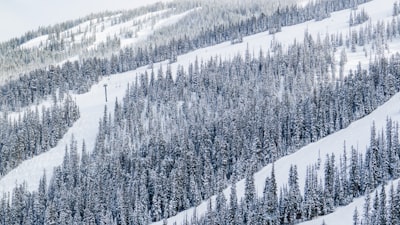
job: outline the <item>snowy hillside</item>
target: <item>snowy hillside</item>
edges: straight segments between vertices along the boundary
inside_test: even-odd
[[[121,39],[121,48],[128,47],[130,46],[139,40],[145,40],[148,35],[153,31],[167,25],[171,25],[175,23],[191,12],[191,10],[175,15],[170,15],[171,8],[148,13],[132,19],[122,23],[116,23],[116,21],[120,20],[121,14],[113,16],[101,18],[101,20],[95,19],[84,22],[60,33],[61,38],[63,38],[67,49],[73,47],[73,46],[91,39],[95,41],[88,48],[88,50],[95,49],[99,44],[107,42],[107,39],[118,37]],[[47,45],[52,41],[49,35],[44,35],[28,41],[21,45],[22,48],[42,48]]]
[[[85,140],[89,150],[93,148],[96,134],[95,132],[98,128],[98,122],[102,115],[105,102],[103,97],[104,93],[104,84],[108,84],[109,91],[108,91],[111,102],[107,103],[110,111],[113,111],[113,102],[116,98],[121,99],[128,84],[136,80],[135,75],[143,73],[147,70],[150,74],[150,69],[146,67],[122,74],[114,75],[104,79],[92,87],[89,93],[81,95],[71,95],[77,100],[82,116],[63,139],[57,147],[58,151],[47,158],[46,154],[51,154],[53,150],[39,156],[41,158],[55,160],[44,160],[48,163],[40,163],[44,159],[38,159],[34,158],[24,163],[29,165],[23,165],[0,180],[0,187],[3,192],[10,192],[15,186],[15,182],[10,182],[18,174],[26,174],[25,178],[29,178],[33,180],[27,183],[32,191],[36,189],[40,178],[43,174],[43,170],[51,173],[54,166],[59,165],[63,157],[63,152],[66,144],[70,142],[72,133],[78,141]],[[182,66],[186,67],[197,59],[204,60],[217,56],[223,59],[228,59],[240,54],[244,55],[247,48],[252,52],[258,52],[260,48],[265,52],[269,50],[274,39],[286,45],[290,45],[293,41],[302,39],[306,30],[316,38],[319,35],[324,34],[328,30],[334,34],[341,32],[346,32],[348,28],[347,15],[349,15],[349,10],[333,13],[331,18],[318,22],[312,21],[297,25],[283,28],[282,32],[272,35],[265,32],[243,38],[243,43],[233,45],[228,42],[198,50],[184,55],[178,56],[178,61],[170,65],[173,74],[175,74],[178,68]],[[364,64],[368,64],[369,58],[361,57],[356,53],[348,53],[348,61],[349,69],[354,69],[356,65],[360,62]],[[392,4],[388,4],[386,8],[378,7],[378,12],[373,14],[375,21],[382,19],[382,15],[386,16],[390,15]],[[380,4],[376,0],[359,7],[374,9]],[[344,140],[340,140],[338,149],[341,153]],[[28,46],[38,44],[37,41],[32,40],[30,43],[24,43]],[[151,18],[153,14],[149,14],[137,19]],[[119,32],[120,28],[110,27],[105,30],[114,29],[115,32]],[[161,63],[165,71],[168,62]],[[154,68],[159,68],[159,64],[154,64]],[[41,165],[35,170],[33,165]],[[366,126],[369,127],[371,123],[366,121]],[[397,42],[394,41],[391,45],[396,46]],[[79,26],[70,30],[78,30]],[[101,36],[103,32],[94,34]],[[391,48],[392,53],[397,50]],[[288,169],[284,169],[285,173],[287,173]],[[363,137],[368,140],[368,136]],[[316,162],[314,158],[311,162]],[[18,182],[23,182],[23,178]],[[74,129],[82,130],[79,132]],[[84,130],[82,124],[85,124]],[[85,132],[89,130],[94,132]],[[387,118],[384,114],[383,118]],[[267,171],[266,175],[270,175]]]
[[[82,60],[89,57],[109,57],[125,48],[146,48],[150,45],[159,46],[180,38],[183,32],[188,37],[199,35],[202,29],[212,22],[216,25],[228,25],[239,21],[252,15],[273,11],[278,6],[273,2],[266,2],[259,0],[248,0],[248,5],[241,1],[234,4],[225,1],[219,2],[217,8],[214,1],[195,0],[197,1],[161,1],[154,4],[155,0],[144,3],[132,2],[126,3],[127,7],[115,12],[107,11],[98,13],[50,26],[41,27],[36,30],[29,31],[19,38],[15,38],[1,44],[0,51],[1,58],[0,69],[0,82],[5,80],[14,79],[21,73],[26,73],[32,70],[74,59]],[[292,3],[296,0],[279,1],[281,7]]]
[[[129,1],[119,0],[111,2],[107,1],[88,1],[82,2],[78,1],[58,2],[47,2],[41,0],[34,3],[29,1],[7,2],[1,2],[0,12],[1,18],[0,27],[2,27],[8,31],[1,34],[0,41],[5,41],[11,38],[21,35],[26,31],[35,29],[40,26],[45,26],[85,16],[92,13],[96,13],[106,11],[106,10],[111,11],[137,8],[145,5],[149,5],[160,1],[159,0],[137,1]],[[79,4],[81,7],[74,7]],[[10,21],[14,21],[11,24]]]
[[[295,25],[283,27],[281,31],[273,34],[269,31],[243,37],[243,41],[235,44],[229,41],[196,50],[177,56],[177,60],[167,60],[148,66],[143,66],[131,71],[104,76],[85,93],[79,93],[75,91],[68,91],[79,108],[80,116],[58,142],[56,147],[26,160],[6,174],[0,180],[0,193],[11,193],[16,186],[25,184],[28,192],[37,191],[41,186],[43,173],[50,179],[53,175],[53,169],[61,165],[65,166],[65,150],[74,138],[80,147],[84,141],[89,154],[97,147],[101,128],[105,126],[104,117],[104,109],[111,113],[118,112],[117,102],[129,101],[126,98],[129,85],[139,81],[142,74],[151,74],[155,68],[166,71],[176,80],[182,71],[191,71],[194,63],[206,64],[210,59],[232,61],[239,55],[246,59],[248,53],[257,58],[260,52],[269,53],[271,57],[279,55],[280,46],[285,53],[296,43],[302,43],[304,38],[310,35],[312,39],[321,42],[328,37],[334,37],[341,33],[351,42],[354,31],[374,26],[379,22],[386,24],[394,21],[393,6],[396,0],[385,0],[385,5],[379,0],[374,0],[358,6],[358,10],[362,9],[369,14],[369,20],[349,28],[349,15],[355,10],[349,9],[331,13],[328,18],[317,21],[313,20]],[[274,162],[277,190],[287,187],[289,170],[293,164],[297,166],[299,190],[304,194],[305,180],[309,166],[317,163],[327,155],[335,154],[338,159],[343,153],[344,144],[347,149],[356,148],[360,154],[365,155],[370,142],[371,127],[374,122],[377,131],[384,130],[388,118],[400,123],[400,108],[397,104],[400,100],[400,93],[397,93],[381,106],[343,129],[305,146],[284,157],[278,159]],[[175,25],[180,21],[200,11],[203,7],[196,7],[186,10],[178,10],[171,8],[157,10],[119,22],[121,15],[117,14],[84,22],[55,35],[62,37],[64,46],[67,50],[83,43],[87,51],[101,49],[101,45],[114,38],[120,41],[119,49],[141,43],[155,33],[163,28]],[[389,57],[400,52],[400,38],[398,36],[378,46],[379,37],[372,37],[373,41],[363,46],[350,43],[347,48],[345,44],[333,52],[332,66],[328,69],[328,81],[338,78],[340,69],[345,76],[359,67],[367,69],[374,59],[383,56]],[[364,197],[357,198],[346,206],[339,207],[332,213],[301,224],[318,225],[324,221],[328,224],[352,224],[355,206],[361,213],[364,203]],[[182,211],[168,218],[168,224],[182,224],[187,220],[191,220],[195,214],[198,219],[205,215],[210,206],[210,200],[204,200],[198,205]],[[24,50],[43,50],[53,42],[55,34],[46,34],[22,43],[19,47]],[[262,197],[266,179],[272,173],[272,163],[254,173],[255,190],[258,197]],[[242,179],[236,183],[237,200],[245,199],[246,179]],[[282,76],[279,90],[275,93],[282,101],[284,80]],[[148,114],[157,114],[159,109],[153,109],[145,100],[142,107],[149,107]],[[231,195],[231,186],[223,188],[223,193],[228,202]],[[50,107],[52,99],[45,101],[37,101],[38,106]],[[27,109],[22,109],[20,113],[16,112],[8,114],[9,118],[16,119]],[[321,180],[324,175],[324,170],[322,165],[317,172]],[[215,210],[217,196],[213,195],[210,199]],[[68,56],[70,60],[82,59],[78,54]],[[150,130],[147,120],[142,130]],[[66,62],[63,58],[56,63],[61,66]],[[162,224],[166,221],[160,220],[151,224]],[[340,167],[340,160],[335,160],[336,166]],[[177,108],[184,112],[184,107],[178,105]],[[300,5],[306,5],[307,1],[301,1]],[[349,150],[346,157],[350,158]],[[198,97],[193,94],[193,100]],[[344,53],[347,59],[343,60]],[[113,119],[118,117],[112,114]],[[79,148],[78,155],[82,154]],[[394,181],[396,187],[398,181]],[[105,100],[106,93],[108,101]],[[118,190],[118,195],[122,195]]]

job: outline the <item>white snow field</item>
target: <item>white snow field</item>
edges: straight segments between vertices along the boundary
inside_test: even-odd
[[[84,138],[89,152],[93,148],[98,128],[98,123],[103,114],[104,105],[108,106],[109,111],[113,110],[115,99],[121,99],[125,92],[128,83],[134,81],[137,74],[144,72],[147,68],[143,67],[136,70],[103,78],[100,82],[92,87],[89,92],[81,95],[72,95],[76,100],[80,109],[81,117],[60,141],[56,147],[47,152],[26,161],[0,179],[0,193],[11,192],[15,185],[27,181],[27,186],[30,191],[37,189],[40,178],[45,170],[48,178],[52,173],[53,168],[61,164],[66,147],[69,143],[73,134],[78,141],[79,146]],[[369,142],[371,124],[374,120],[378,130],[384,126],[387,117],[391,117],[394,121],[400,121],[400,92],[369,115],[353,123],[348,127],[317,142],[308,145],[291,155],[282,158],[275,163],[275,169],[278,187],[286,184],[290,165],[295,163],[298,168],[300,187],[303,191],[306,167],[318,161],[319,152],[323,160],[327,154],[334,153],[338,156],[343,153],[343,144],[345,140],[348,149],[352,146],[358,146],[360,152],[364,151]],[[171,65],[173,72],[179,66],[187,66],[197,58],[202,61],[217,56],[223,59],[229,59],[237,54],[243,54],[247,48],[257,56],[261,47],[265,52],[269,49],[271,41],[276,40],[287,46],[295,40],[302,41],[306,30],[315,37],[342,32],[345,36],[349,30],[348,21],[350,10],[344,10],[332,14],[330,18],[317,22],[311,21],[297,25],[282,28],[282,32],[271,35],[266,32],[261,33],[244,38],[243,43],[232,45],[228,42],[195,51],[178,57],[178,62]],[[371,23],[375,24],[378,20],[391,20],[393,0],[375,0],[359,6],[359,8],[364,8],[371,18]],[[353,213],[355,204],[363,204],[362,198],[349,205],[336,210],[333,214],[327,216],[325,220],[328,224],[350,224],[351,222],[344,213]],[[266,177],[270,175],[272,165],[268,165],[255,174],[256,190],[261,195]],[[360,61],[365,65],[370,59],[357,51],[356,53],[348,53],[348,69],[353,68]],[[195,208],[191,208],[168,219],[168,224],[175,222],[179,225],[186,219],[191,219]],[[389,43],[390,53],[394,53],[400,49],[400,38]],[[238,199],[244,197],[244,180],[236,183]],[[196,212],[199,217],[207,211],[207,200],[200,205],[196,207]],[[108,84],[108,96],[109,102],[105,104],[104,89],[103,84]],[[343,222],[328,222],[333,215],[340,218]],[[225,196],[229,198],[230,187],[224,191]],[[159,68],[161,63],[156,63],[153,68]],[[163,67],[167,67],[167,62],[162,62]],[[321,224],[320,219],[314,224]],[[162,224],[161,221],[152,224]],[[211,199],[215,201],[215,196]]]

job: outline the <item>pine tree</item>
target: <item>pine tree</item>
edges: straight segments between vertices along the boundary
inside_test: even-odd
[[[378,144],[376,140],[376,133],[375,124],[374,121],[371,129],[370,148],[370,157],[369,161],[370,175],[369,180],[370,188],[372,189],[376,187],[380,184],[382,180],[380,166],[379,168],[380,156],[379,151]]]
[[[254,180],[253,169],[248,169],[245,180],[245,189],[244,204],[243,208],[244,212],[244,219],[247,224],[253,224],[253,220],[255,216],[254,214],[256,210],[256,206],[257,194],[255,188]]]
[[[379,213],[379,204],[380,202],[378,192],[376,189],[372,205],[372,210],[370,214],[370,225],[379,224],[380,220]]]
[[[236,180],[234,179],[232,179],[231,189],[229,204],[229,213],[228,224],[232,225],[237,224],[238,220],[237,221],[238,207],[238,202],[236,190]]]
[[[393,7],[393,11],[392,16],[396,16],[399,15],[399,7],[397,2],[394,2]]]
[[[333,211],[334,207],[334,202],[333,198],[334,194],[334,180],[335,176],[334,169],[335,162],[334,160],[334,156],[332,153],[332,156],[327,155],[327,158],[325,162],[325,171],[324,193],[325,191],[324,196],[328,213]]]
[[[370,193],[368,188],[365,193],[366,193],[365,197],[365,201],[363,211],[363,217],[362,224],[369,225],[371,225],[370,209]]]
[[[220,190],[217,196],[216,201],[215,211],[216,217],[216,224],[222,224],[226,222],[227,216],[227,210],[226,199],[223,193],[223,191],[221,187]]]
[[[353,218],[353,225],[359,225],[360,224],[359,221],[359,217],[357,207],[356,207],[354,211]]]
[[[393,183],[392,183],[390,187],[390,191],[389,195],[388,206],[387,220],[388,224],[398,224],[399,222],[396,214],[396,210],[395,193]]]
[[[294,223],[294,222],[302,219],[302,197],[300,193],[299,187],[298,180],[297,166],[295,165],[290,167],[289,176],[289,180],[288,184],[289,184],[288,196],[289,200],[288,204],[288,211],[289,221],[290,223]]]
[[[386,186],[382,185],[380,196],[379,200],[380,200],[379,204],[378,215],[378,223],[382,225],[386,225],[388,221],[387,222],[387,218],[386,195],[385,187]]]
[[[400,221],[400,182],[398,182],[398,186],[397,186],[395,195],[393,200],[394,212],[392,214],[392,220],[399,221]]]
[[[359,168],[358,152],[352,146],[351,157],[351,162],[349,174],[349,187],[351,194],[353,198],[357,197],[360,195],[361,187],[361,168]]]
[[[269,179],[267,176],[265,183],[263,194],[262,207],[262,214],[265,220],[264,223],[270,225],[279,223],[278,222],[278,205],[277,188],[275,175],[274,164],[272,166],[271,176]]]

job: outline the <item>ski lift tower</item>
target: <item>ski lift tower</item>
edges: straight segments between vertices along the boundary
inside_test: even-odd
[[[105,100],[107,103],[107,84],[102,85],[104,86],[105,90]]]

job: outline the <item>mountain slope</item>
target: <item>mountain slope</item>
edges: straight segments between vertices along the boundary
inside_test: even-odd
[[[129,82],[135,81],[137,75],[149,69],[144,67],[130,72],[115,75],[105,78],[91,88],[88,93],[80,95],[73,95],[80,107],[81,117],[59,143],[57,147],[48,152],[26,161],[0,180],[0,192],[10,192],[15,185],[27,180],[28,190],[36,190],[44,169],[48,175],[52,173],[52,168],[62,163],[65,145],[69,143],[73,134],[79,142],[84,138],[89,150],[93,148],[99,121],[103,114],[104,104],[108,107],[109,111],[113,111],[114,99],[121,99]],[[345,140],[347,147],[359,145],[361,149],[369,143],[369,128],[374,120],[378,129],[382,128],[388,115],[395,121],[400,121],[399,110],[395,105],[400,99],[400,94],[397,94],[389,101],[369,115],[360,120],[353,123],[345,129],[307,146],[293,154],[278,160],[275,164],[279,188],[285,183],[290,164],[297,164],[299,173],[300,189],[303,190],[306,167],[310,164],[315,163],[321,155],[333,153],[341,154],[343,150],[343,144]],[[270,44],[274,39],[288,45],[295,39],[300,40],[304,35],[304,30],[316,37],[320,34],[328,33],[345,32],[349,29],[347,20],[350,10],[333,13],[331,18],[317,22],[312,21],[294,26],[283,28],[281,33],[271,35],[266,32],[244,38],[243,43],[232,45],[228,42],[195,51],[178,57],[178,61],[171,65],[174,72],[180,66],[186,67],[190,62],[194,62],[196,58],[205,59],[216,56],[226,59],[232,58],[236,53],[243,54],[246,49],[257,53],[261,45],[264,52],[270,50]],[[388,2],[386,7],[381,6],[377,0],[361,6],[369,12],[373,21],[384,19],[391,20],[391,5],[394,1]],[[369,60],[362,52],[348,53],[348,69],[354,68],[361,59],[363,65],[367,64]],[[255,174],[256,186],[259,196],[263,188],[265,177],[271,173],[271,164]],[[177,221],[179,225],[185,218],[191,218],[194,209],[190,209],[170,218],[169,222]],[[237,185],[239,199],[244,196],[244,182],[242,179]],[[197,207],[196,211],[200,216],[207,210],[207,203],[205,202]],[[397,52],[399,40],[395,40],[389,45],[390,53]],[[105,104],[104,95],[104,84],[107,84],[109,102]],[[161,62],[162,67],[167,67],[168,62]],[[229,188],[224,191],[225,196],[229,196]],[[155,68],[161,67],[159,64],[155,64]]]
[[[40,26],[45,26],[84,16],[91,13],[95,13],[109,10],[113,11],[117,10],[138,8],[145,5],[149,5],[160,1],[159,0],[137,1],[129,1],[119,0],[111,2],[107,1],[87,1],[83,2],[77,1],[64,1],[54,2],[41,0],[36,2],[26,1],[18,1],[2,2],[0,9],[1,20],[0,21],[0,27],[7,29],[8,32],[3,32],[0,36],[0,42],[5,41],[9,39],[20,35],[29,30],[32,30]]]
[[[27,161],[17,168],[5,176],[0,181],[0,192],[10,192],[15,186],[17,179],[19,184],[25,180],[29,180],[28,184],[29,190],[36,190],[40,178],[43,174],[43,169],[48,173],[52,173],[52,168],[60,164],[62,160],[65,146],[70,142],[72,133],[78,141],[85,140],[89,150],[93,148],[98,126],[98,122],[103,114],[104,100],[104,84],[108,83],[108,97],[111,101],[107,103],[109,111],[113,111],[113,102],[116,98],[121,99],[128,84],[136,80],[135,76],[146,71],[150,72],[150,69],[144,67],[137,70],[115,75],[105,78],[97,84],[93,86],[88,93],[81,95],[72,94],[74,99],[75,97],[81,112],[81,117],[59,143],[57,147],[48,152]],[[277,40],[287,46],[295,40],[302,40],[305,30],[316,38],[328,29],[333,33],[347,31],[347,17],[343,16],[349,14],[351,10],[344,10],[332,14],[331,18],[319,22],[311,21],[294,26],[284,27],[281,32],[271,35],[267,32],[263,32],[255,35],[244,37],[243,43],[233,45],[229,42],[222,43],[217,45],[197,50],[184,55],[178,56],[177,62],[170,65],[166,62],[161,63],[166,71],[167,65],[171,66],[172,74],[176,74],[178,67],[186,67],[197,59],[204,60],[217,56],[223,59],[228,59],[240,54],[244,55],[247,48],[252,52],[257,52],[261,49],[265,52],[269,51],[272,43]],[[360,58],[358,53],[348,53],[348,65],[356,65],[361,59],[364,64],[368,63],[369,59],[364,57]],[[391,8],[389,3],[389,7],[381,8],[374,17],[377,20],[381,16],[387,16]],[[376,7],[376,0],[359,7],[364,7],[368,10]],[[159,68],[161,64],[157,63],[153,68]],[[119,28],[114,31],[119,32]],[[392,44],[396,45],[397,41]]]

